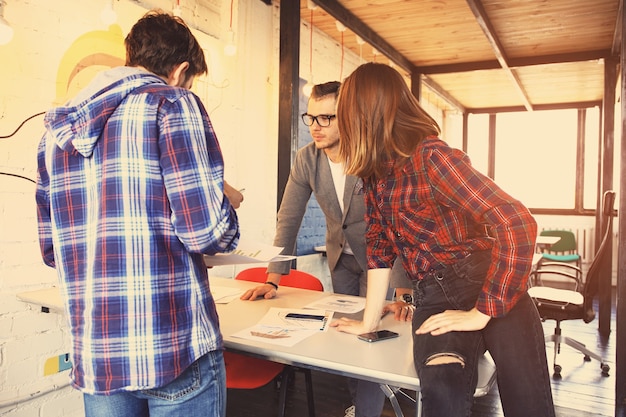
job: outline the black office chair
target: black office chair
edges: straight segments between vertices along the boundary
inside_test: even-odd
[[[609,244],[612,237],[615,194],[613,191],[606,191],[603,197],[603,210],[602,215],[606,222],[606,226],[601,243],[588,270],[584,284],[582,280],[582,271],[574,265],[559,263],[542,263],[532,274],[529,282],[533,285],[528,291],[535,302],[542,320],[556,320],[555,334],[549,335],[546,339],[555,343],[554,352],[554,377],[559,379],[562,367],[555,362],[562,342],[583,353],[585,361],[590,361],[592,357],[600,362],[602,375],[608,376],[610,367],[600,355],[586,348],[585,345],[567,336],[562,336],[560,322],[567,320],[582,320],[588,324],[595,319],[595,312],[593,308],[593,300],[598,291],[598,285],[601,266],[610,248]],[[549,276],[562,278],[558,282],[558,286],[549,286]],[[562,279],[569,282],[569,288],[564,284]]]

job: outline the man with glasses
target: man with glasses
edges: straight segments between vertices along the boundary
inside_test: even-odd
[[[290,174],[278,214],[277,229],[274,246],[284,247],[283,254],[292,255],[295,251],[297,235],[310,197],[313,192],[326,218],[326,250],[334,293],[364,296],[366,292],[366,257],[363,185],[361,178],[345,175],[343,163],[338,161],[339,135],[335,111],[340,83],[335,81],[314,86],[308,102],[307,112],[302,115],[302,121],[309,126],[312,142],[299,150]],[[379,417],[386,398],[378,383],[350,379],[348,384],[354,405],[346,409],[346,416]],[[276,296],[281,276],[290,271],[290,262],[275,262],[268,266],[266,283],[248,291],[240,297],[244,300],[254,300],[260,297],[270,299]],[[411,321],[413,308],[409,303],[399,302],[389,307],[398,320]],[[394,268],[395,278],[391,286],[402,287],[403,292],[410,293],[410,283],[405,279],[403,268]]]

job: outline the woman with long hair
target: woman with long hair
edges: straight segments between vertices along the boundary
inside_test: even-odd
[[[374,330],[379,323],[391,267],[398,257],[412,282],[416,308],[413,318],[413,352],[415,367],[421,383],[424,416],[470,416],[477,379],[477,361],[487,349],[496,363],[499,392],[506,416],[555,416],[543,332],[538,312],[526,291],[537,230],[536,223],[527,208],[500,188],[490,179],[473,168],[466,154],[449,146],[439,138],[440,130],[435,120],[423,110],[398,71],[384,64],[367,63],[356,69],[343,83],[338,101],[337,116],[340,138],[340,155],[345,162],[347,174],[361,177],[364,182],[366,207],[368,276],[367,302],[362,321],[339,319],[332,324],[341,331],[357,334]]]

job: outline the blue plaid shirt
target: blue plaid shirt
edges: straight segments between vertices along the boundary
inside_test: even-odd
[[[38,149],[38,179],[36,196],[38,211],[40,242],[44,263],[57,269],[70,326],[73,385],[86,393],[110,393],[159,387],[171,382],[196,360],[207,352],[224,348],[203,255],[235,250],[239,236],[237,215],[223,192],[223,158],[207,113],[198,97],[188,90],[169,86],[159,77],[136,68],[120,67],[103,73],[67,106],[53,109],[45,116],[46,133]]]

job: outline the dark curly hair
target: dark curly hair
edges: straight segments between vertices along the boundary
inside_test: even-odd
[[[126,53],[126,66],[140,66],[162,77],[167,77],[176,66],[184,62],[189,62],[188,76],[194,76],[205,74],[208,70],[203,51],[198,42],[182,19],[171,15],[160,10],[154,10],[145,14],[133,27],[125,39]]]

